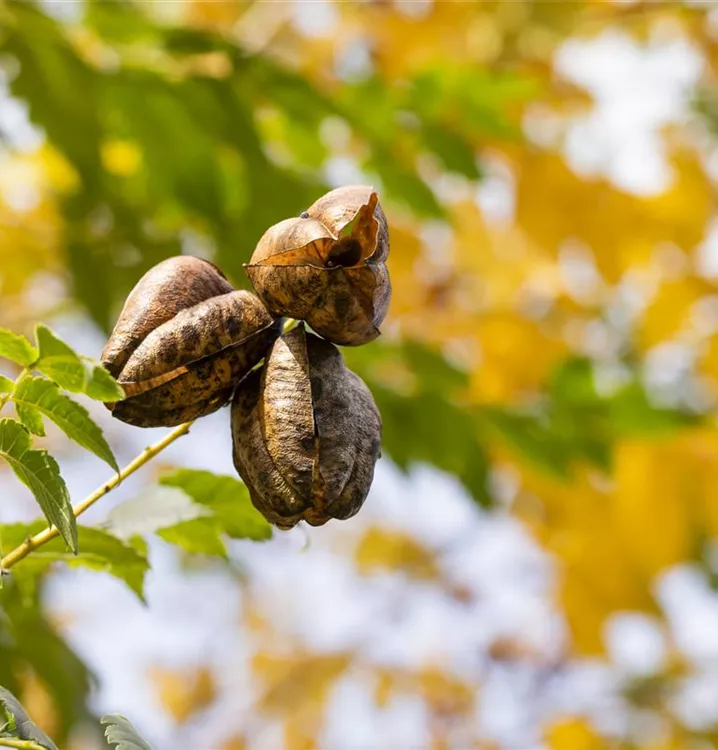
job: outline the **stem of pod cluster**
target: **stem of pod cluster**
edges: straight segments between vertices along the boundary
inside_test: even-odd
[[[24,750],[45,750],[44,747],[30,740],[17,739],[13,738],[0,738],[0,747],[14,748]]]
[[[117,486],[126,478],[130,476],[181,437],[189,432],[192,422],[188,422],[181,425],[157,442],[147,448],[129,463],[115,476],[94,491],[82,501],[73,507],[73,514],[77,518]],[[52,526],[27,539],[0,560],[0,573],[5,573],[34,550],[46,544],[59,535],[57,527]],[[30,747],[23,745],[13,745],[13,747]],[[0,748],[5,740],[3,737],[0,741]]]
[[[282,329],[282,334],[287,333],[299,325],[302,321],[292,318],[284,318]]]

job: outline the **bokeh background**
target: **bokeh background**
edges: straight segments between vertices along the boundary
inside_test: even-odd
[[[107,574],[59,567],[46,577],[36,597],[19,597],[11,585],[0,592],[0,669],[39,724],[71,750],[101,747],[91,716],[112,710],[127,714],[158,750],[469,750],[707,750],[718,747],[718,233],[715,206],[718,171],[718,5],[712,2],[561,0],[434,1],[0,0],[0,325],[27,332],[41,319],[85,354],[97,356],[129,289],[152,264],[179,252],[211,258],[239,285],[248,285],[242,267],[266,227],[301,211],[331,186],[360,182],[376,186],[390,220],[393,304],[380,341],[344,354],[371,386],[384,417],[386,442],[373,490],[362,512],[350,521],[278,534],[266,543],[233,542],[228,561],[151,540],[146,604]],[[191,433],[87,515],[100,524],[114,503],[138,496],[168,464],[233,473],[227,409],[199,422]],[[107,477],[100,461],[76,454],[56,432],[47,436],[76,501]],[[127,460],[162,433],[115,424],[103,409],[93,408],[120,460]],[[34,517],[33,499],[1,467],[0,522]]]

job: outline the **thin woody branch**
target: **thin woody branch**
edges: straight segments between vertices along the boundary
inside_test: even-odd
[[[31,740],[27,740],[11,738],[6,738],[0,737],[0,748],[4,747],[9,748],[14,748],[22,750],[47,750],[44,746],[38,744]]]
[[[91,507],[99,500],[120,484],[125,479],[134,473],[182,436],[188,433],[193,422],[188,422],[179,426],[162,439],[147,448],[126,466],[115,476],[92,493],[73,508],[73,514],[77,518]],[[0,561],[0,571],[5,573],[34,550],[46,544],[59,535],[58,528],[51,526],[28,539],[3,557]],[[5,741],[3,737],[0,741],[0,748]],[[13,747],[26,747],[21,745],[13,745]]]

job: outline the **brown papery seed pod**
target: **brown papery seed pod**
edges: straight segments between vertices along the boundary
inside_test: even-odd
[[[140,427],[173,426],[209,414],[228,402],[236,385],[265,355],[280,332],[280,322],[273,319],[256,295],[246,291],[236,291],[219,270],[212,264],[198,258],[181,256],[163,261],[144,275],[130,294],[102,355],[103,364],[118,380],[127,395],[125,400],[107,405],[115,418]]]
[[[246,270],[256,291],[273,314],[307,321],[317,333],[338,345],[360,345],[375,339],[387,312],[391,294],[391,287],[386,261],[389,251],[388,225],[376,192],[369,186],[346,186],[329,192],[317,201],[300,217],[283,221],[270,228],[260,240]]]
[[[282,528],[291,528],[302,519],[315,526],[322,525],[332,518],[345,519],[354,515],[364,503],[373,479],[375,463],[380,454],[381,419],[369,389],[359,377],[346,368],[340,351],[330,343],[305,331],[302,325],[276,339],[263,368],[250,373],[236,390],[232,410],[233,454],[235,467],[249,489],[252,502],[268,521]]]

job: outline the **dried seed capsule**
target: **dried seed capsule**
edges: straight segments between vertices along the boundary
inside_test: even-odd
[[[285,220],[271,227],[260,240],[247,268],[249,279],[271,313],[307,321],[316,332],[336,344],[355,345],[367,343],[379,335],[379,327],[386,315],[391,294],[389,274],[385,262],[390,251],[387,221],[373,188],[365,186],[347,186],[331,191],[317,201],[299,218]]]
[[[339,350],[327,341],[308,333],[300,326],[276,340],[263,368],[250,373],[236,390],[232,408],[233,454],[236,469],[248,487],[255,507],[271,522],[282,528],[292,528],[300,519],[318,527],[332,518],[346,519],[355,514],[364,502],[372,482],[375,463],[380,454],[381,419],[370,392],[362,380],[346,368]]]
[[[274,321],[256,296],[246,291],[236,291],[215,266],[201,259],[182,256],[166,260],[151,269],[138,283],[129,296],[115,328],[102,355],[103,362],[124,388],[127,399],[107,406],[118,419],[142,427],[171,426],[209,414],[230,400],[235,385],[264,356],[279,333],[279,321]]]

